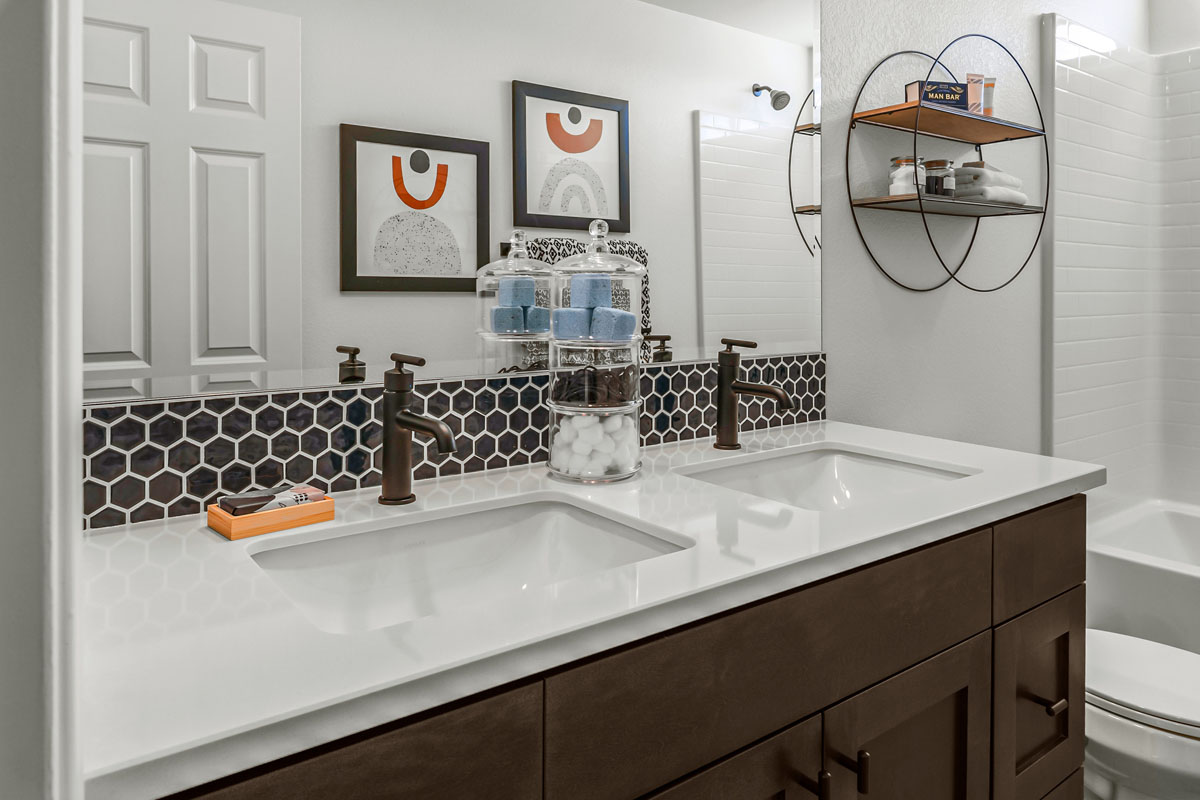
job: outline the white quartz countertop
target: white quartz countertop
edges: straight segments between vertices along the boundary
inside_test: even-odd
[[[88,532],[83,545],[81,740],[88,800],[159,797],[552,668],[1103,485],[1104,467],[834,422],[821,422],[742,434],[742,451],[716,451],[709,438],[645,449],[643,473],[633,480],[602,486],[573,485],[548,477],[544,464],[419,482],[417,503],[401,507],[380,506],[374,489],[338,494],[335,521],[230,543],[207,528],[201,515]],[[331,633],[293,602],[252,557],[265,549],[523,502],[559,499],[692,544],[684,550],[554,584],[458,604],[452,610],[373,630]],[[707,462],[735,462],[763,458],[766,451],[798,451],[833,445],[966,471],[969,476],[896,495],[884,502],[821,513],[765,500],[677,473]]]

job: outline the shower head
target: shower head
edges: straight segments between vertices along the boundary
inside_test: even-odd
[[[782,90],[773,90],[768,85],[753,84],[752,90],[755,96],[760,96],[764,91],[769,93],[771,105],[774,110],[780,111],[787,107],[790,102],[790,94]]]

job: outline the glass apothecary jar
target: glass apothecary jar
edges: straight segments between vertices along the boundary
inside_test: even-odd
[[[629,342],[639,333],[642,316],[641,286],[645,268],[637,262],[610,252],[607,240],[608,224],[602,220],[593,220],[589,227],[591,241],[584,253],[564,259],[553,267],[551,329],[553,339]]]
[[[890,185],[889,190],[889,196],[920,193],[925,193],[926,179],[925,158],[909,156],[895,156],[890,161],[889,174]]]
[[[510,238],[510,249],[508,255],[483,267],[477,274],[476,291],[478,314],[478,333],[483,339],[522,340],[547,340],[550,334],[550,323],[552,270],[546,263],[529,257],[526,247],[526,233],[521,230],[514,230]]]
[[[640,398],[640,376],[639,357],[641,337],[636,335],[626,342],[601,342],[586,340],[555,340],[550,342],[551,402],[561,405],[581,407],[616,407],[636,403]]]
[[[548,468],[552,474],[571,480],[592,483],[612,482],[633,477],[641,468],[640,448],[639,415],[640,405],[636,403],[610,409],[581,409],[550,403],[550,453]]]
[[[926,194],[931,195],[954,197],[956,185],[954,161],[946,159],[939,159],[926,161]]]

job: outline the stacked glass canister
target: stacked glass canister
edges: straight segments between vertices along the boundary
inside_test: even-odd
[[[511,236],[509,252],[506,256],[483,267],[477,275],[476,292],[479,312],[478,331],[481,343],[481,368],[486,373],[548,369],[548,341],[550,337],[551,289],[552,273],[548,264],[528,257],[524,230],[514,230]]]
[[[559,477],[584,482],[609,482],[631,477],[640,470],[640,321],[642,317],[641,285],[645,267],[630,259],[611,253],[606,240],[608,224],[597,219],[588,227],[592,240],[584,253],[556,263],[551,284],[550,397],[550,471]]]

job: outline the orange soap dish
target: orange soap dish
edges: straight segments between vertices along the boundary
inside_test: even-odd
[[[326,495],[324,499],[300,505],[236,516],[232,515],[220,508],[219,504],[209,505],[207,511],[207,523],[210,528],[231,541],[330,520],[334,519],[334,500]]]

